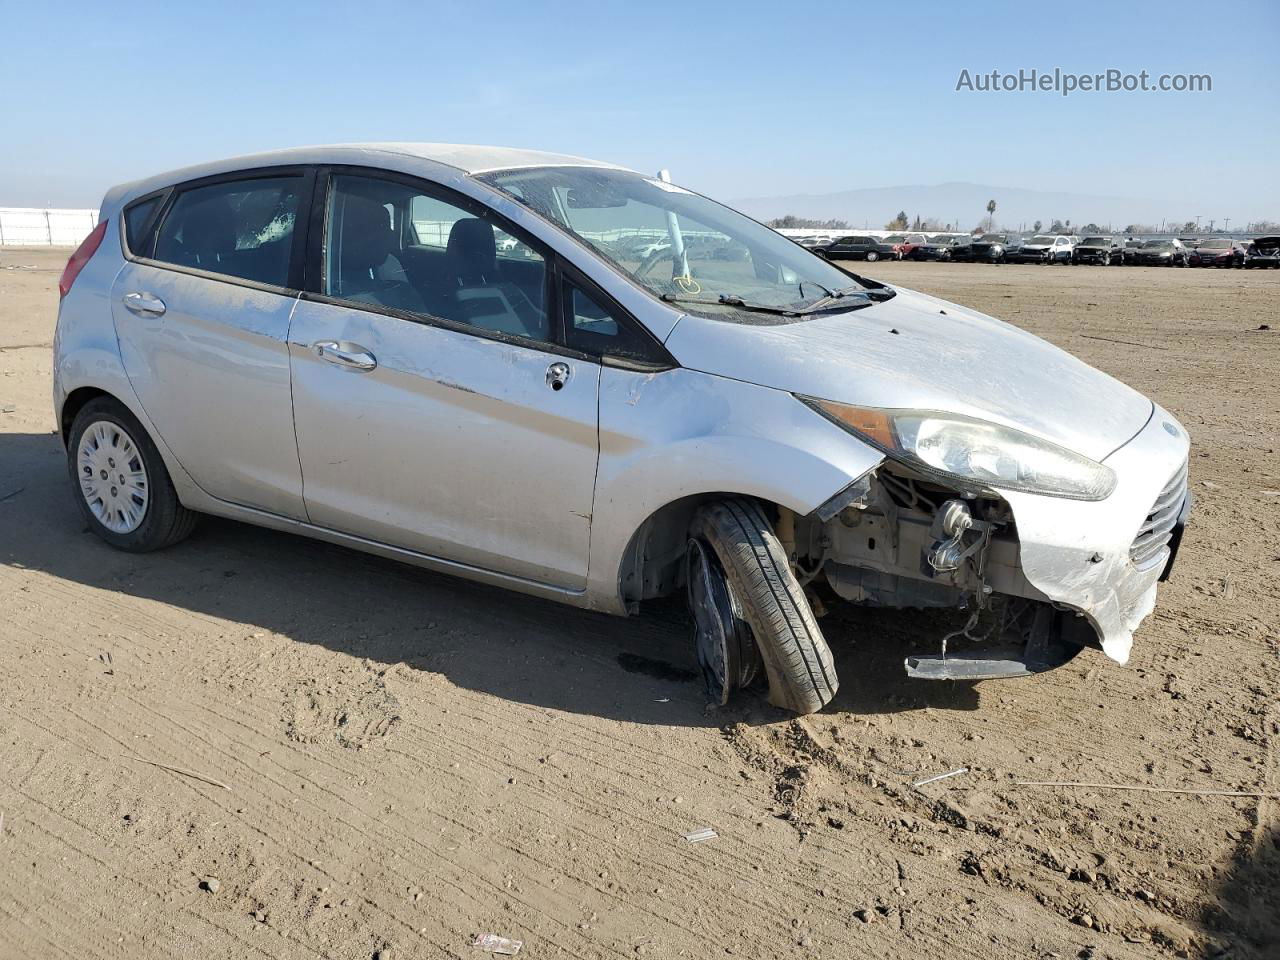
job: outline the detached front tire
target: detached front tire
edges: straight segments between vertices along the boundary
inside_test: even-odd
[[[111,546],[130,552],[147,552],[167,547],[189,536],[198,516],[180,503],[160,454],[141,423],[116,399],[103,396],[89,401],[76,415],[69,434],[68,467],[78,506],[93,532]]]
[[[746,498],[733,498],[708,503],[697,510],[692,523],[690,537],[710,547],[719,563],[735,605],[753,635],[769,681],[769,701],[776,706],[802,715],[818,711],[836,695],[838,684],[833,657],[781,545],[759,503]]]

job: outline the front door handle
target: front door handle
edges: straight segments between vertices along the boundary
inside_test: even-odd
[[[124,306],[134,314],[145,317],[157,317],[163,315],[167,307],[161,299],[149,293],[143,292],[130,292],[123,297]]]
[[[553,390],[558,391],[562,389],[571,377],[572,370],[568,364],[563,362],[555,362],[550,365],[546,372],[546,381],[548,386]]]
[[[360,371],[369,371],[375,369],[377,365],[375,356],[361,345],[343,341],[320,341],[312,345],[317,355],[328,362]]]

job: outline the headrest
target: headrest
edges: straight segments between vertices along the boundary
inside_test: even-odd
[[[219,196],[198,201],[187,210],[182,221],[182,244],[185,249],[203,255],[230,253],[235,249],[236,242],[233,212],[226,198]]]
[[[492,226],[484,220],[472,217],[456,221],[450,231],[446,251],[446,255],[461,284],[473,283],[482,276],[496,281],[496,244]]]

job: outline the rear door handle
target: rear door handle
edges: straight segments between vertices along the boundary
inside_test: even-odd
[[[130,292],[123,297],[124,306],[134,314],[145,317],[157,317],[165,314],[166,306],[161,299],[149,293],[143,292]]]
[[[337,365],[363,371],[375,370],[377,364],[375,356],[361,345],[343,341],[320,341],[311,345],[320,358]]]

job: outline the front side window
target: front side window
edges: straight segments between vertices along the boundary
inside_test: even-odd
[[[467,209],[420,188],[395,181],[352,175],[333,176],[327,204],[323,286],[321,291],[330,297],[440,318],[484,330],[544,341],[553,339],[545,305],[546,262],[538,252],[497,225],[495,217],[483,211]]]
[[[154,259],[177,265],[281,287],[289,286],[289,267],[293,235],[304,179],[301,175],[226,182],[184,190],[178,195],[160,227],[156,240]]]
[[[690,305],[689,309],[727,320],[747,322],[752,308],[794,311],[830,297],[833,292],[850,288],[851,277],[776,232],[720,204],[669,183],[628,171],[583,167],[546,167],[499,171],[480,178],[525,204],[544,218],[560,226],[617,267],[653,296]]]

